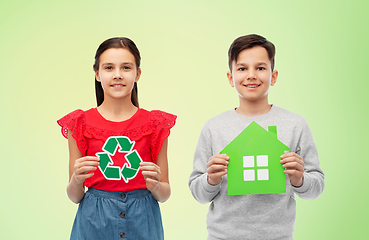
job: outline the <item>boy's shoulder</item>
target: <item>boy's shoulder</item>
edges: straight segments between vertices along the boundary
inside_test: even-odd
[[[260,122],[274,122],[278,124],[304,125],[306,124],[305,118],[298,114],[277,106],[276,105],[272,105],[271,111],[266,114],[254,117],[249,117],[236,113],[234,108],[230,110],[221,113],[211,118],[204,123],[204,128],[217,129],[223,126],[227,126],[245,122],[250,123],[253,121]]]
[[[300,115],[296,113],[285,109],[277,106],[273,105],[273,109],[272,107],[273,113],[270,117],[282,122],[288,123],[301,124],[303,125],[307,123],[306,122],[305,118]]]
[[[225,124],[229,122],[230,121],[235,118],[236,112],[235,114],[235,109],[232,109],[221,113],[217,115],[212,117],[205,122],[204,126],[215,126]]]

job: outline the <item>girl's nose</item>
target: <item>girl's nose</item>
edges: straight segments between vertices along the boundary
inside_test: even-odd
[[[116,71],[114,77],[114,79],[122,79],[122,73],[121,75],[120,71]]]

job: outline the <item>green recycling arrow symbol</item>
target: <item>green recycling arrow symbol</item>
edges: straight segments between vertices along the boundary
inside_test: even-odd
[[[99,168],[102,173],[106,179],[111,180],[120,180],[121,176],[126,183],[137,175],[140,164],[142,160],[137,150],[132,150],[136,142],[130,140],[127,136],[110,136],[106,141],[103,147],[103,152],[96,153],[100,160]],[[121,168],[118,166],[111,166],[113,163],[111,156],[114,156],[117,151],[119,152],[128,153],[124,156],[128,163],[124,163],[123,167]]]

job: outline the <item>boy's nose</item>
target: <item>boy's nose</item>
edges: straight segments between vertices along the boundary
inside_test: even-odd
[[[255,72],[251,70],[251,72],[250,70],[247,76],[248,81],[249,80],[256,79],[256,75]]]

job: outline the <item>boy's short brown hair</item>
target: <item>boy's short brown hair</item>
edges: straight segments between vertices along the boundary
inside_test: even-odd
[[[232,63],[233,61],[237,61],[238,55],[239,55],[241,51],[257,46],[260,46],[266,49],[269,59],[271,63],[271,67],[272,71],[274,70],[274,66],[275,48],[274,44],[269,41],[265,38],[259,35],[255,34],[250,34],[248,35],[242,36],[234,40],[229,49],[228,54],[229,68],[231,72],[232,70]]]

